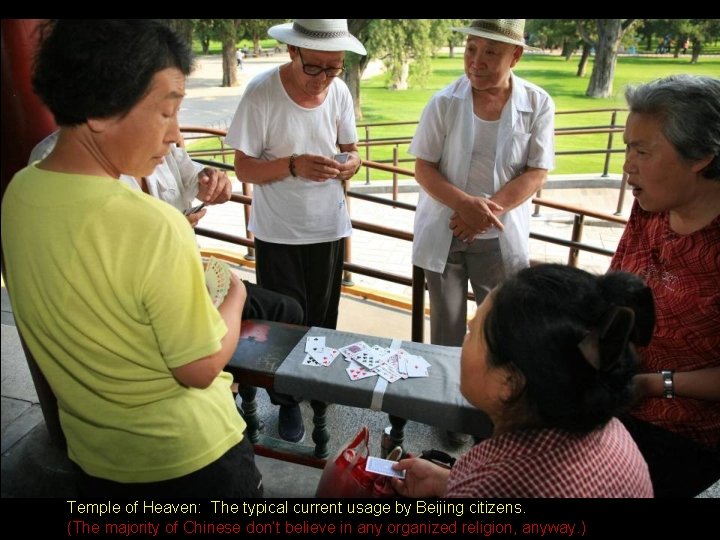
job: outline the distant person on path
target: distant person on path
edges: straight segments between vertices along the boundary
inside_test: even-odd
[[[465,75],[435,95],[425,109],[409,150],[416,157],[415,174],[421,189],[414,225],[413,263],[425,270],[431,305],[431,340],[433,344],[461,346],[466,331],[468,278],[479,304],[486,293],[505,278],[529,264],[529,235],[530,199],[545,182],[548,170],[554,166],[554,105],[549,95],[542,89],[514,75],[511,70],[523,56],[525,19],[477,19],[469,27],[453,29],[468,35],[464,57]]]
[[[350,92],[339,76],[344,70],[345,50],[366,55],[364,46],[348,32],[346,19],[297,19],[292,23],[274,26],[268,32],[270,36],[288,45],[290,62],[255,77],[245,90],[226,138],[226,143],[236,149],[235,168],[239,180],[254,184],[252,212],[248,228],[255,234],[258,285],[288,295],[299,301],[304,310],[306,325],[335,328],[337,323],[345,238],[351,234],[351,224],[345,201],[345,184],[357,171],[361,164],[356,145],[357,139],[353,102]],[[299,440],[303,435],[301,414],[295,399],[285,396],[272,402],[280,404],[280,436],[287,440]],[[339,152],[345,153],[346,160],[333,158]]]
[[[633,345],[646,344],[651,336],[654,313],[651,293],[637,276],[620,272],[599,277],[565,265],[541,265],[524,269],[491,292],[479,306],[461,351],[460,390],[468,401],[490,416],[494,427],[493,436],[470,449],[449,470],[421,458],[404,459],[392,468],[406,471],[405,480],[392,479],[393,485],[401,495],[415,497],[519,498],[556,497],[653,497],[647,465],[633,440],[616,416],[632,398],[632,377],[637,368]]]
[[[237,48],[236,53],[237,66],[242,72],[243,68],[243,60],[244,54],[242,50]]]
[[[720,480],[720,79],[678,74],[629,89],[625,93],[630,111],[625,128],[626,157],[624,167],[635,199],[630,218],[609,268],[635,273],[646,281],[653,291],[657,312],[657,324],[650,344],[640,349],[640,374],[634,378],[639,401],[623,419],[648,463],[657,497],[692,497]]]
[[[202,264],[191,228],[177,210],[117,181],[122,173],[138,178],[150,175],[180,138],[177,115],[191,68],[191,53],[183,39],[158,20],[58,20],[47,23],[33,73],[33,88],[53,114],[60,129],[57,144],[46,160],[34,163],[14,175],[2,201],[2,238],[10,297],[19,330],[57,398],[60,421],[82,497],[153,498],[262,497],[263,489],[251,442],[244,436],[245,423],[238,413],[230,391],[233,376],[223,371],[237,345],[246,290],[234,272],[224,301],[216,309],[207,291]]]

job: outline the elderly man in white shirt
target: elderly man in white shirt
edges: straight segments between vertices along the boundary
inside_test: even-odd
[[[430,295],[431,311],[431,341],[435,344],[461,346],[466,332],[468,278],[479,301],[505,277],[529,264],[528,246],[531,197],[543,184],[554,163],[554,105],[549,95],[542,89],[514,75],[511,70],[520,59],[526,46],[523,39],[524,19],[477,19],[469,27],[453,29],[468,35],[464,57],[465,75],[433,96],[424,111],[409,151],[416,156],[416,179],[422,188],[416,214],[414,230],[413,263],[424,269]]]

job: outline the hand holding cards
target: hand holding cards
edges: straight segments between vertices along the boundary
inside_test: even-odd
[[[346,151],[342,153],[338,153],[333,156],[333,160],[337,162],[342,164],[346,163],[349,157],[349,155]]]
[[[376,473],[385,476],[394,477],[404,479],[405,477],[405,471],[396,471],[391,467],[397,462],[370,456],[366,464],[366,471]]]
[[[205,282],[213,304],[216,308],[221,305],[230,288],[231,280],[231,271],[228,265],[223,261],[211,256],[207,263],[205,274]]]

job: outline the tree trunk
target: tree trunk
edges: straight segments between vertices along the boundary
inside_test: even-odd
[[[361,100],[360,85],[363,74],[369,62],[369,57],[363,56],[353,55],[354,59],[346,58],[346,64],[347,68],[344,74],[344,80],[350,91],[353,101],[356,120],[362,119]]]
[[[677,39],[676,42],[673,55],[674,58],[679,58],[681,47],[682,49],[682,45],[679,39]]]
[[[575,49],[575,42],[571,39],[563,38],[563,42],[561,55],[565,58],[566,62],[570,60]]]
[[[235,41],[232,35],[226,37],[223,41],[222,57],[223,75],[222,86],[227,87],[238,86],[237,71],[237,66]]]
[[[409,61],[404,61],[400,67],[400,71],[397,77],[392,84],[392,90],[407,90],[409,86],[409,68],[410,66]]]
[[[692,46],[692,54],[690,62],[692,64],[697,64],[700,56],[703,45],[701,41],[697,38],[693,39]]]
[[[449,47],[449,58],[454,58],[454,47],[455,49],[453,42],[449,41],[448,45]]]
[[[253,38],[253,50],[256,57],[259,57],[261,54],[260,39],[259,35],[254,35]]]
[[[604,98],[611,95],[613,88],[614,73],[616,64],[618,47],[623,34],[622,19],[597,19],[598,38],[596,44],[595,60],[586,96],[598,98]]]
[[[205,55],[209,54],[210,39],[211,38],[207,37],[202,39],[201,40],[202,53]]]
[[[576,76],[580,77],[584,77],[586,73],[587,65],[590,53],[590,45],[584,41],[583,44],[582,51],[577,71]]]

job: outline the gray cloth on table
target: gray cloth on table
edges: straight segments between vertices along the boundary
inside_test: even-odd
[[[423,356],[430,364],[429,377],[401,379],[388,385],[382,404],[382,411],[403,418],[442,427],[448,430],[488,437],[491,433],[492,426],[488,417],[465,400],[459,388],[460,348],[415,343],[403,341],[401,347],[411,354]],[[341,353],[329,367],[303,366],[305,355],[306,336],[326,336],[326,346],[338,349],[358,341],[363,341],[370,346],[390,347],[392,339],[339,331],[316,327],[312,327],[294,348],[276,371],[274,385],[276,391],[304,398],[369,409],[378,376],[352,381],[345,370],[349,365]]]

